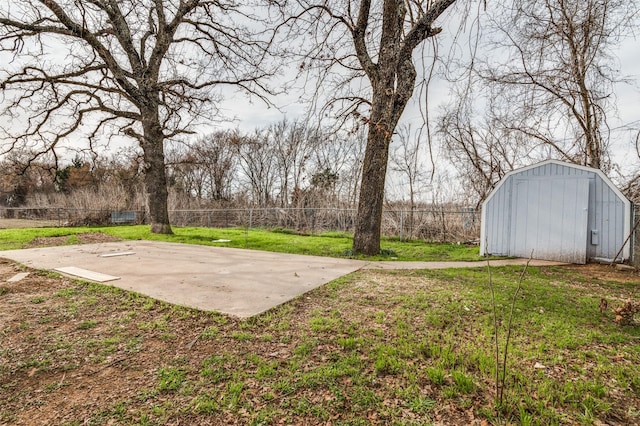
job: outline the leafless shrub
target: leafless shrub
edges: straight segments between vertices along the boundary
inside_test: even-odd
[[[640,302],[629,300],[620,306],[616,307],[611,310],[615,317],[614,321],[620,325],[630,325],[637,324],[636,315],[640,313]]]

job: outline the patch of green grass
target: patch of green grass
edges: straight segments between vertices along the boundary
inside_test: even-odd
[[[221,404],[226,407],[233,409],[238,407],[241,401],[243,393],[245,386],[243,382],[236,381],[232,381],[226,386],[226,391],[223,395]]]
[[[271,362],[264,362],[259,365],[256,371],[255,376],[259,380],[275,376],[277,372],[278,368],[278,362],[275,361]]]
[[[462,371],[458,370],[454,370],[452,373],[452,378],[456,389],[459,393],[466,394],[472,393],[476,388],[472,378],[466,374]]]
[[[67,239],[66,238],[65,245],[70,245],[79,244],[80,242],[80,241],[77,235],[70,235]]]
[[[430,381],[436,386],[440,386],[444,383],[445,377],[445,372],[442,368],[438,367],[428,367],[426,370],[426,374]]]
[[[130,403],[129,401],[120,401],[115,403],[107,409],[105,414],[110,418],[119,419],[123,419],[127,411],[128,407]]]
[[[18,368],[23,369],[34,369],[38,371],[46,371],[52,363],[51,359],[47,358],[41,358],[31,357],[24,362],[18,365]]]
[[[213,395],[209,393],[205,393],[197,396],[192,404],[192,408],[195,412],[199,414],[210,415],[214,414],[220,411],[220,405],[217,398],[217,395]]]
[[[167,341],[175,340],[176,339],[176,335],[174,333],[168,332],[164,332],[158,337],[162,340]]]
[[[86,330],[91,329],[96,327],[97,323],[97,321],[93,320],[83,320],[77,325],[77,329],[80,330]]]
[[[31,299],[31,303],[36,304],[40,304],[44,302],[45,302],[46,298],[45,296],[37,296]]]
[[[207,383],[215,384],[227,380],[230,376],[230,374],[225,367],[226,363],[230,361],[229,357],[213,355],[202,362],[202,367],[200,371],[200,376],[206,379]]]
[[[239,331],[235,332],[232,332],[231,337],[236,340],[239,341],[250,341],[254,339],[254,335],[252,333],[244,331]]]
[[[213,339],[219,336],[220,332],[218,327],[214,325],[213,325],[204,329],[201,334],[201,337],[206,340]]]
[[[311,354],[314,349],[318,343],[316,339],[306,338],[296,346],[294,350],[294,354],[299,357],[305,357]]]
[[[309,322],[312,331],[317,333],[326,332],[336,332],[340,328],[341,322],[339,316],[335,314],[328,316],[320,315],[312,317]]]
[[[378,374],[398,374],[403,368],[404,363],[399,356],[399,353],[396,347],[384,344],[377,347],[375,351],[374,368]]]
[[[180,389],[184,384],[186,376],[186,371],[182,369],[171,367],[162,367],[158,372],[158,382],[157,387],[158,391],[165,392],[174,392]]]
[[[71,298],[80,294],[80,292],[78,288],[72,287],[74,288],[68,288],[57,291],[55,294],[57,297],[66,298]]]
[[[0,231],[0,249],[6,250],[23,248],[37,237],[68,236],[65,244],[74,244],[78,242],[77,234],[89,232],[100,232],[112,235],[125,240],[147,240],[253,249],[277,252],[335,257],[351,257],[352,236],[341,232],[330,232],[313,235],[302,235],[294,231],[281,229],[269,230],[253,228],[223,228],[173,227],[174,235],[152,234],[146,225],[132,226],[82,227],[56,228],[4,229]],[[383,238],[381,242],[382,248],[379,255],[366,258],[372,260],[397,260],[402,261],[417,260],[421,261],[440,260],[480,260],[478,247],[472,247],[456,244],[441,244],[422,241],[400,241],[394,238]],[[225,243],[215,243],[220,239],[232,241]]]
[[[345,350],[355,350],[355,349],[363,344],[363,340],[364,339],[350,336],[348,337],[342,337],[337,339],[336,343]]]
[[[45,385],[43,389],[45,393],[52,393],[60,389],[65,386],[69,386],[69,383],[64,381],[55,381]]]
[[[411,410],[412,411],[418,414],[425,414],[432,411],[436,405],[436,401],[430,398],[422,396],[417,396],[409,400],[408,405]]]
[[[137,324],[139,329],[145,331],[154,331],[152,330],[161,331],[167,331],[168,329],[167,320],[164,318],[154,320],[150,321],[143,321]]]

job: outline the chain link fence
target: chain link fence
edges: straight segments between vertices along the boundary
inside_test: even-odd
[[[338,232],[353,233],[356,214],[356,209],[320,208],[246,208],[234,209],[169,210],[170,223],[176,226],[185,226],[223,228],[227,227],[292,229],[298,232],[313,234],[328,232]],[[384,210],[382,221],[382,235],[407,240],[417,239],[440,242],[470,242],[477,243],[480,235],[480,212],[473,209],[455,209],[435,208],[419,210]],[[58,227],[71,226],[141,224],[147,223],[147,217],[144,210],[117,211],[61,208],[1,208],[0,213],[0,228],[29,226],[34,227],[54,226]]]
[[[245,209],[170,210],[170,223],[179,226],[194,226],[222,228],[226,227],[267,228],[276,228],[289,229],[312,234],[334,231],[350,233],[354,230],[356,213],[356,209],[314,208],[251,208]],[[453,209],[441,208],[414,210],[388,209],[383,212],[381,235],[407,240],[420,240],[453,243],[451,242],[479,243],[481,211],[470,208]],[[640,204],[634,207],[634,219],[631,225],[634,232],[630,239],[632,246],[632,264],[640,267],[640,226],[633,228],[640,219]]]
[[[80,226],[103,225],[130,223],[142,224],[145,223],[145,215],[144,211],[120,212],[108,210],[88,209],[66,208],[0,208],[0,228],[37,227],[57,227]],[[133,216],[133,220],[126,221],[118,220],[119,215],[123,214]]]
[[[176,226],[188,226],[218,228],[237,227],[248,228],[289,229],[304,233],[315,234],[329,232],[354,233],[356,209],[318,208],[245,208],[235,209],[170,210],[170,222]],[[382,235],[403,240],[421,240],[451,243],[455,242],[478,243],[480,234],[480,211],[471,208],[457,209],[436,209],[415,210],[387,210],[383,211]],[[63,208],[0,208],[0,228],[37,227],[55,227],[101,225],[147,224],[147,218],[144,210],[117,211]],[[640,220],[640,205],[634,205],[631,242],[632,265],[640,268],[640,226],[635,226]]]

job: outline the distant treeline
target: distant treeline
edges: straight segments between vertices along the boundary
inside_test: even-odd
[[[241,206],[278,207],[332,206],[348,207],[356,204],[365,137],[358,133],[330,133],[285,120],[250,134],[243,134],[238,131],[219,131],[186,143],[175,143],[167,148],[166,161],[171,209],[219,207],[228,205]],[[130,150],[108,155],[94,153],[89,159],[79,153],[70,163],[57,162],[50,158],[36,157],[28,152],[13,152],[0,162],[0,205],[7,207],[61,207],[135,210],[144,209],[143,158],[136,150]]]

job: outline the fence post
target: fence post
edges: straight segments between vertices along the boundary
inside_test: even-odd
[[[252,224],[253,209],[251,207],[249,210],[249,221],[248,225],[245,229],[245,248],[249,247],[248,246],[248,237],[249,229],[251,228]]]
[[[400,236],[400,241],[403,241],[403,236],[404,218],[404,209],[400,210],[400,231],[399,238]]]

